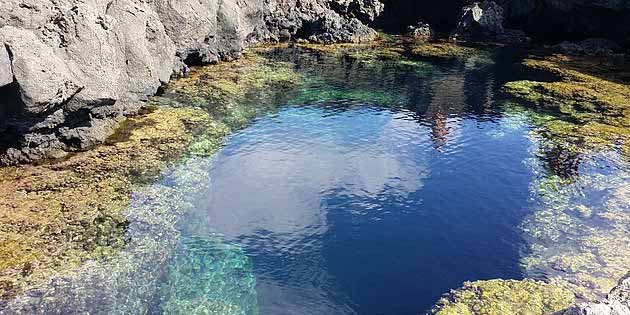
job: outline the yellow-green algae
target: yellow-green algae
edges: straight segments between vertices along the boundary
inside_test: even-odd
[[[530,245],[527,255],[522,259],[523,266],[526,272],[532,274],[543,272],[549,281],[569,289],[581,299],[590,300],[598,300],[605,296],[621,277],[626,274],[630,265],[630,180],[630,175],[626,169],[608,174],[581,175],[576,179],[569,181],[554,175],[537,179],[532,185],[537,197],[541,202],[541,208],[525,220],[521,225]],[[590,199],[601,200],[589,206],[585,205]]]
[[[451,60],[456,59],[460,59],[484,53],[480,49],[464,46],[449,42],[424,42],[420,41],[411,45],[410,50],[411,55],[417,57],[432,59]]]
[[[528,81],[520,81],[510,82],[505,85],[505,91],[516,97],[540,106],[557,110],[574,121],[553,121],[547,128],[550,135],[570,140],[566,143],[576,149],[576,143],[586,149],[618,146],[629,156],[630,154],[630,61],[625,57],[605,58],[587,57],[571,57],[560,55],[554,55],[543,57],[526,59],[523,63],[526,67],[553,75],[557,79],[550,82]]]
[[[530,121],[528,125],[535,126],[530,135],[533,145],[532,150],[536,157],[526,163],[532,165],[536,177],[531,185],[532,200],[539,205],[533,214],[527,217],[520,225],[527,244],[521,262],[526,276],[537,278],[544,274],[545,282],[530,280],[496,280],[467,283],[460,289],[441,299],[432,310],[432,314],[549,314],[565,308],[572,301],[601,300],[630,268],[630,171],[627,147],[611,140],[628,131],[627,127],[612,130],[612,136],[600,130],[608,130],[609,125],[597,122],[585,124],[549,113],[538,112],[508,103],[505,111]],[[587,171],[575,173],[545,165],[549,159],[546,155],[553,149],[559,152],[550,159],[568,159],[562,167],[573,168],[579,166]],[[519,302],[519,297],[524,296],[523,288],[533,295]],[[610,164],[609,168],[601,168],[600,164]],[[540,305],[539,292],[544,299]],[[488,288],[487,294],[479,294]]]
[[[155,98],[149,101],[150,112],[126,120],[111,141],[90,151],[78,153],[63,161],[35,166],[0,168],[0,193],[4,196],[0,201],[0,297],[5,299],[15,296],[55,275],[74,270],[85,261],[110,257],[120,251],[128,241],[125,234],[129,222],[124,210],[130,205],[132,193],[142,186],[158,179],[165,168],[176,163],[185,155],[208,155],[220,147],[222,140],[231,130],[241,127],[253,118],[277,105],[285,86],[293,84],[299,79],[287,64],[278,63],[270,64],[256,54],[249,53],[241,60],[233,62],[221,62],[215,65],[194,69],[187,77],[173,81],[165,90],[176,97],[168,99]],[[253,89],[257,107],[243,101]]]
[[[0,295],[6,298],[21,292],[25,287],[40,282],[52,274],[76,268],[82,261],[113,255],[125,245],[124,232],[128,223],[121,211],[129,204],[131,191],[138,180],[154,179],[167,164],[182,152],[193,139],[197,129],[205,129],[213,125],[208,114],[197,108],[158,108],[150,113],[127,120],[126,126],[139,126],[123,131],[129,133],[126,140],[100,146],[90,151],[79,153],[62,162],[35,166],[19,166],[0,169],[0,192],[3,196],[0,202]]]
[[[531,280],[497,280],[466,282],[462,288],[452,291],[437,302],[431,313],[437,315],[546,315],[567,308],[575,301],[573,294],[565,289],[539,281]]]
[[[213,117],[230,128],[241,128],[253,118],[276,107],[282,100],[290,97],[294,86],[298,83],[301,78],[290,63],[273,62],[254,52],[245,52],[242,58],[237,61],[219,63],[215,65],[193,69],[186,77],[172,82],[166,89],[168,94],[173,94],[178,102],[203,107],[210,111]]]
[[[602,298],[630,268],[630,177],[628,164],[630,159],[630,65],[626,57],[603,58],[570,57],[559,55],[524,60],[525,67],[551,74],[554,79],[550,82],[524,81],[511,82],[505,85],[506,92],[531,103],[563,113],[564,118],[545,120],[533,133],[532,141],[536,144],[537,155],[546,163],[550,172],[541,171],[532,184],[532,197],[540,203],[540,209],[526,219],[522,226],[529,243],[529,251],[522,261],[526,272],[532,274],[545,273],[551,282],[570,289],[581,299],[594,300]],[[612,164],[614,168],[603,171],[599,164]],[[587,167],[591,172],[580,172]]]

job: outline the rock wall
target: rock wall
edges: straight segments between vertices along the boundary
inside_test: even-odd
[[[122,116],[137,112],[141,100],[154,93],[173,76],[185,73],[188,65],[212,62],[235,57],[248,45],[265,40],[285,40],[298,36],[317,41],[361,41],[374,38],[377,33],[358,20],[369,21],[383,10],[382,4],[375,0],[72,0],[4,0],[0,12],[0,164],[11,164],[64,156],[69,151],[84,150],[101,142],[112,133]]]
[[[611,39],[630,48],[630,2],[626,0],[493,0],[503,8],[506,28],[523,30],[534,40],[553,44],[566,40],[582,40],[587,38],[600,37]],[[385,4],[385,12],[376,21],[376,25],[392,31],[404,31],[406,26],[413,25],[420,21],[430,24],[436,31],[447,34],[456,27],[461,18],[461,8],[467,5],[472,5],[476,2],[480,3],[489,2],[482,0],[447,0],[443,1],[417,0],[382,0]]]

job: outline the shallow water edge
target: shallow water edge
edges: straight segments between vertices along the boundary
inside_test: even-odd
[[[58,310],[91,311],[98,299],[98,312],[113,314],[141,310],[147,313],[187,313],[202,309],[216,313],[257,314],[257,301],[251,263],[241,248],[224,243],[220,236],[203,239],[181,237],[180,219],[191,210],[196,192],[209,185],[213,174],[207,173],[207,158],[220,148],[227,135],[246,126],[253,119],[275,110],[279,104],[318,102],[337,99],[338,95],[320,93],[327,90],[301,91],[299,85],[311,78],[297,71],[289,61],[266,57],[271,50],[282,50],[291,55],[296,48],[267,46],[239,60],[196,69],[187,77],[169,84],[164,95],[148,101],[149,113],[127,120],[110,143],[52,164],[3,168],[0,189],[7,196],[2,199],[1,296],[0,310],[4,314]],[[628,245],[628,174],[626,106],[621,104],[621,114],[590,114],[588,109],[565,109],[564,103],[545,102],[561,108],[560,114],[514,105],[509,106],[536,127],[531,132],[533,148],[542,158],[531,163],[541,176],[531,183],[532,197],[539,203],[536,212],[524,220],[521,227],[530,244],[522,259],[524,274],[538,280],[501,280],[473,282],[440,301],[433,312],[444,315],[463,311],[508,306],[519,312],[523,303],[530,305],[529,311],[543,314],[563,309],[574,301],[574,296],[588,300],[600,299],[627,271]],[[393,46],[371,50],[343,46],[311,46],[299,48],[318,56],[331,54],[376,71],[384,60],[422,71],[430,71],[424,62],[405,57],[406,51]],[[404,107],[406,94],[386,92],[389,86],[371,90],[356,86],[342,97],[364,102],[378,102]],[[493,62],[488,52],[468,52],[445,58],[474,70]],[[190,283],[185,267],[207,262],[203,268],[211,278],[217,275],[230,281]],[[541,90],[531,84],[507,84],[508,93],[529,96],[534,95],[521,89]],[[595,94],[594,108],[605,107],[611,96]],[[557,94],[543,90],[541,96],[527,101],[539,103],[542,97],[557,99]],[[620,84],[610,92],[625,96],[627,85]],[[480,300],[498,301],[496,305],[473,306]],[[562,80],[584,80],[581,75],[570,74]],[[174,289],[187,286],[195,293],[186,294]],[[578,176],[574,172],[589,169],[589,176]],[[199,254],[192,256],[177,254],[192,251]],[[519,296],[520,300],[505,300],[507,296]],[[597,170],[600,165],[611,165],[604,171]],[[467,292],[492,292],[470,296]],[[585,161],[575,169],[575,160]],[[584,89],[594,89],[596,85],[587,85]]]

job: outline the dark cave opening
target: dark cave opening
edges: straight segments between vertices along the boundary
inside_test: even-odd
[[[24,107],[19,90],[19,85],[14,81],[13,83],[0,87],[0,153],[10,147],[17,145],[19,138],[19,132],[15,127],[10,124],[11,120],[15,120],[19,115]]]
[[[374,27],[381,29],[389,33],[404,33],[408,26],[417,24],[419,22],[429,23],[434,30],[443,34],[447,34],[455,28],[458,22],[460,11],[467,1],[461,0],[447,0],[438,2],[434,1],[418,0],[384,0],[385,7],[384,11],[373,24]]]
[[[630,23],[626,23],[630,17],[630,8],[624,9],[615,9],[607,8],[594,4],[585,5],[561,6],[551,1],[538,1],[534,2],[497,0],[504,10],[504,24],[506,28],[522,30],[535,42],[546,44],[556,44],[562,41],[579,41],[590,38],[606,38],[626,47],[630,47]],[[423,22],[430,24],[440,37],[446,37],[457,26],[463,6],[474,2],[469,0],[447,0],[439,1],[417,0],[381,0],[385,5],[384,12],[370,25],[387,33],[400,34],[406,32],[408,26]]]

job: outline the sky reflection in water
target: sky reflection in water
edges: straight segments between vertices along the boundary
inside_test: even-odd
[[[466,280],[502,277],[519,279],[518,258],[519,235],[515,228],[526,210],[530,169],[522,162],[529,154],[524,125],[506,127],[500,123],[471,117],[443,116],[442,120],[419,118],[414,111],[385,109],[354,102],[340,102],[319,106],[289,106],[274,115],[260,119],[244,130],[232,136],[215,158],[211,172],[213,184],[198,202],[194,216],[195,226],[189,233],[221,233],[229,243],[240,244],[253,260],[261,314],[414,314],[429,307],[442,293]]]

